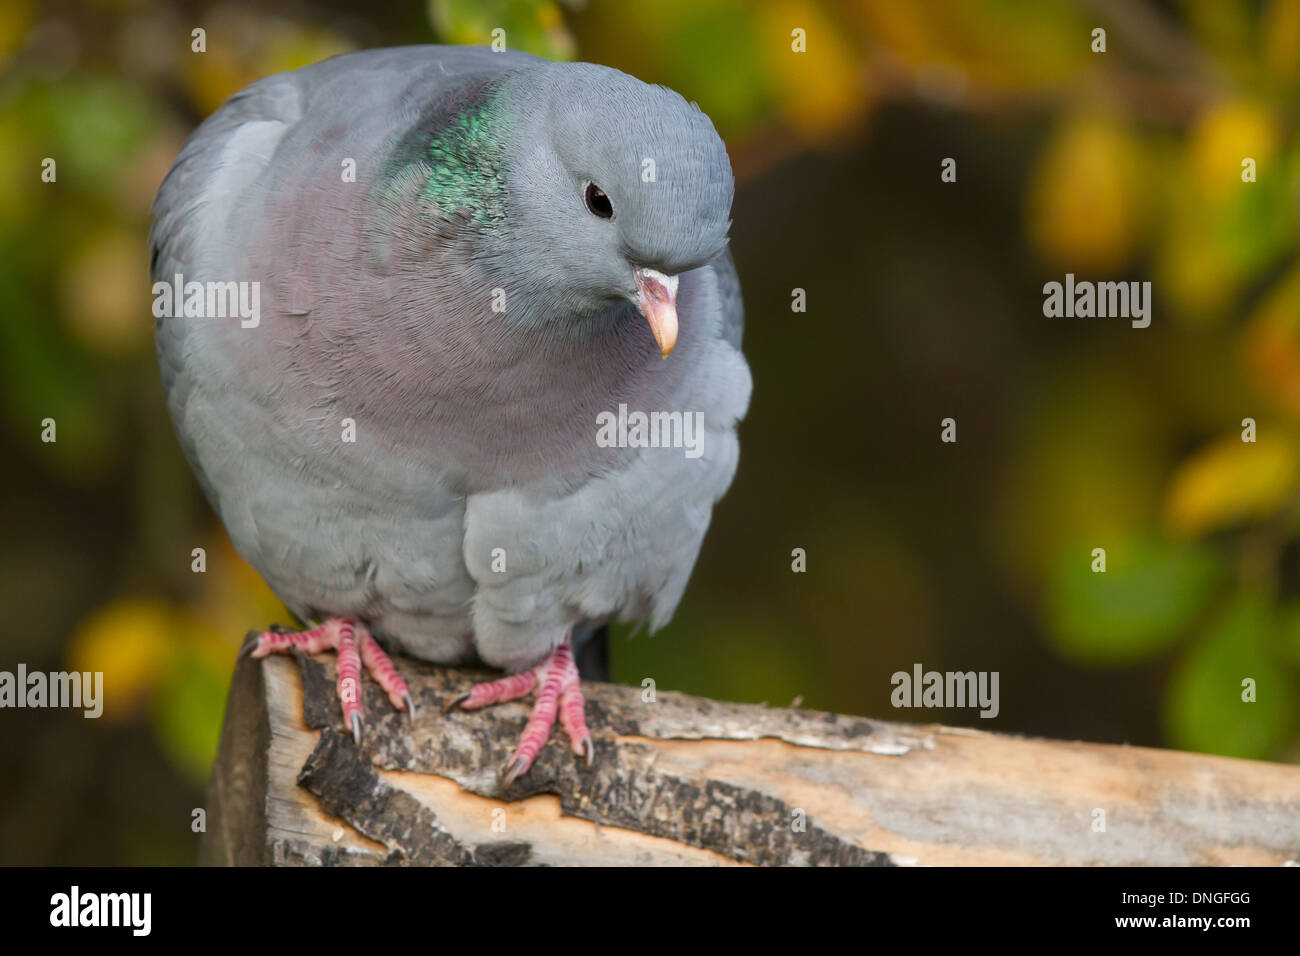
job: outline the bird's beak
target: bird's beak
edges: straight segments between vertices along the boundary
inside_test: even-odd
[[[678,333],[678,322],[676,299],[679,278],[675,275],[670,276],[653,269],[638,267],[633,272],[637,288],[637,304],[648,322],[655,340],[664,358],[668,358],[675,346]]]

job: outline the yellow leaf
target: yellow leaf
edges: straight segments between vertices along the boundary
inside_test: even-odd
[[[244,63],[228,49],[221,45],[208,47],[208,52],[201,54],[192,54],[185,62],[188,68],[182,81],[191,103],[198,114],[205,116],[215,111],[232,95],[248,84],[259,78],[248,64]]]
[[[173,663],[177,620],[172,608],[163,601],[121,597],[97,611],[81,624],[73,638],[68,651],[68,667],[78,671],[102,672],[104,676],[104,717],[111,719],[123,719],[134,715],[143,699]]]
[[[1127,127],[1114,120],[1098,116],[1083,116],[1070,119],[1053,137],[1040,157],[1032,176],[1028,196],[1028,232],[1042,256],[1063,268],[1086,273],[1120,269],[1131,261],[1147,224],[1146,172],[1141,143]]]
[[[1268,517],[1277,511],[1297,486],[1297,447],[1291,436],[1280,434],[1266,425],[1261,428],[1257,442],[1243,442],[1238,435],[1223,439],[1197,453],[1181,465],[1173,477],[1166,507],[1166,520],[1175,534],[1196,535],[1242,522]]]
[[[1248,157],[1255,159],[1259,167],[1258,176],[1270,175],[1272,162],[1276,154],[1278,136],[1276,122],[1269,112],[1256,104],[1244,101],[1227,101],[1216,105],[1199,116],[1192,130],[1189,143],[1194,186],[1212,201],[1223,200],[1239,189],[1252,187],[1241,180],[1242,160]]]
[[[217,654],[224,654],[227,668],[233,668],[235,654],[249,629],[261,629],[272,623],[291,625],[293,621],[283,604],[253,568],[236,553],[224,529],[217,527],[208,538],[207,553],[207,569],[203,577],[203,587],[198,599],[186,612],[202,622],[202,628],[194,632],[205,635],[197,646],[207,647]],[[208,639],[215,635],[216,644]]]
[[[304,27],[300,24],[277,23],[275,28],[267,31],[264,47],[257,59],[257,67],[260,74],[267,75],[295,70],[334,56],[352,52],[354,47],[350,42],[328,31]]]
[[[817,6],[805,0],[789,0],[785,3],[759,7],[759,30],[765,40],[760,48],[781,103],[782,115],[791,126],[813,140],[829,139],[860,116],[869,104],[864,76],[856,52],[848,41],[844,27],[831,21]],[[794,52],[792,30],[796,27],[805,31],[806,52]]]
[[[1293,417],[1300,417],[1300,269],[1296,269],[1264,299],[1250,323],[1242,343],[1244,361],[1261,390],[1280,410]]]

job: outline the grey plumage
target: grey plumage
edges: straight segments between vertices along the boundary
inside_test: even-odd
[[[221,318],[161,318],[156,333],[164,389],[185,454],[239,551],[299,617],[347,616],[366,622],[381,641],[443,664],[474,660],[517,671],[536,663],[579,624],[623,618],[666,623],[681,598],[715,503],[732,481],[739,451],[734,429],[749,403],[750,374],[739,350],[743,320],[738,281],[725,245],[733,182],[725,152],[705,114],[675,94],[606,68],[468,48],[410,47],[353,54],[260,81],[235,96],[193,133],[159,191],[151,237],[155,281],[258,281],[262,316],[256,329]],[[704,413],[703,455],[688,459],[681,448],[605,448],[596,444],[597,414],[631,409]],[[681,330],[674,353],[665,361],[633,303],[630,263],[681,275],[677,303]],[[613,219],[599,220],[582,206],[586,181],[597,182],[613,203]],[[355,422],[355,442],[341,441],[345,418]],[[356,182],[341,177],[346,160],[355,161]],[[656,179],[642,181],[646,158],[654,160]]]

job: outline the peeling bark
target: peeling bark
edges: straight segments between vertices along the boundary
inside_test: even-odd
[[[938,726],[918,727],[809,711],[717,702],[663,691],[647,702],[638,688],[584,682],[596,756],[590,769],[570,752],[558,730],[527,774],[503,790],[498,776],[527,719],[528,705],[516,702],[472,712],[443,713],[443,707],[484,674],[400,661],[419,711],[412,725],[368,679],[363,694],[366,722],[360,749],[341,727],[332,656],[242,660],[234,678],[211,794],[213,826],[205,841],[204,862],[291,865],[429,865],[506,866],[599,863],[617,864],[894,865],[909,863],[1280,863],[1300,857],[1300,768],[1142,749],[1035,740]]]

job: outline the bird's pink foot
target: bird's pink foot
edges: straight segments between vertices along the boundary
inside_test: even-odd
[[[506,764],[503,786],[507,786],[527,770],[548,738],[557,716],[568,736],[574,753],[585,757],[589,766],[593,758],[593,745],[585,719],[585,710],[578,672],[570,645],[567,640],[533,669],[490,682],[477,684],[449,704],[448,711],[455,708],[474,709],[519,698],[537,689],[537,699],[518,746]]]
[[[340,618],[329,618],[317,627],[304,632],[270,631],[262,633],[247,644],[241,654],[260,659],[272,653],[287,653],[296,648],[307,654],[315,654],[325,650],[335,650],[338,656],[337,673],[337,687],[345,722],[352,730],[356,744],[360,744],[363,715],[361,700],[361,670],[363,666],[385,691],[394,707],[399,710],[406,710],[410,718],[414,719],[415,708],[407,684],[397,672],[391,660],[363,624]]]

